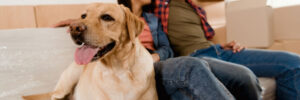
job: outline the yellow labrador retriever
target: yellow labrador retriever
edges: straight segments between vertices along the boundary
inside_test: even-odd
[[[81,19],[78,20],[70,25],[71,34],[72,40],[77,44],[82,46],[75,51],[75,62],[70,65],[62,74],[54,91],[49,93],[29,96],[24,96],[23,99],[28,100],[58,100],[62,99],[71,100],[157,100],[157,96],[155,84],[153,61],[151,56],[143,46],[142,46],[137,37],[142,30],[144,23],[137,16],[133,15],[129,9],[121,5],[113,4],[106,4],[99,3],[95,4],[91,4],[87,9],[86,13],[82,14]]]

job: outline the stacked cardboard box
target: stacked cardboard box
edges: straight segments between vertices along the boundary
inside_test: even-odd
[[[227,1],[226,2],[226,7],[227,37],[227,41],[229,41],[236,40],[249,47],[268,47],[272,45],[273,39],[271,33],[272,35],[272,9],[271,7],[266,5],[266,0],[229,0]]]

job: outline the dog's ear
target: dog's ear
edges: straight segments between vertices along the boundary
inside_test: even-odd
[[[129,35],[130,40],[134,42],[135,38],[143,31],[144,27],[144,22],[137,16],[132,13],[129,8],[125,7],[126,6],[121,5],[121,7],[125,13],[125,20],[127,32]]]

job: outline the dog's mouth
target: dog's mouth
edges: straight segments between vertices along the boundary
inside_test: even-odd
[[[75,56],[75,62],[78,64],[83,65],[87,64],[92,61],[94,61],[102,57],[110,51],[115,47],[116,42],[111,42],[104,46],[100,47],[93,46],[88,44],[84,44],[80,47],[76,49]]]
[[[100,58],[106,54],[113,49],[116,43],[114,42],[112,42],[103,47],[100,47],[101,51],[100,49],[93,58],[92,61],[96,60]]]

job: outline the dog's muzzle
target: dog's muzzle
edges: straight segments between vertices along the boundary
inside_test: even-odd
[[[85,23],[80,22],[73,22],[75,23],[71,23],[70,26],[70,30],[71,36],[74,42],[79,45],[83,44],[84,41],[83,34],[87,29],[87,26],[83,24]]]

